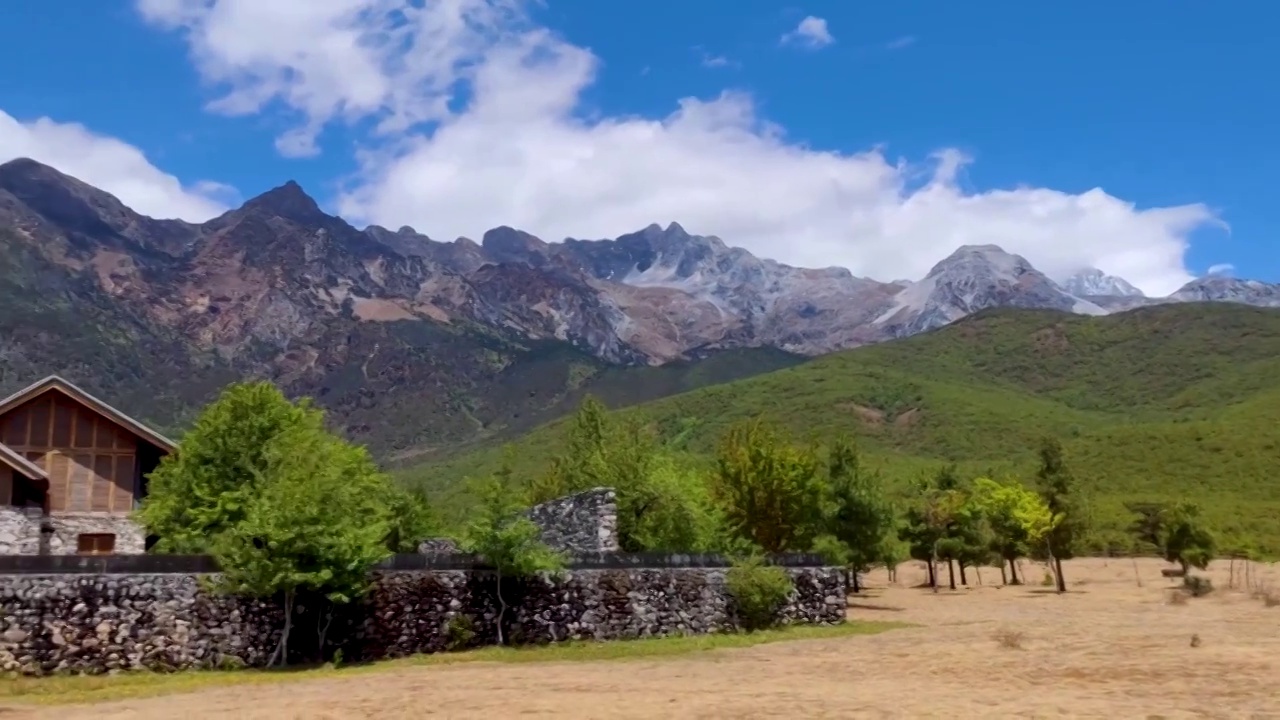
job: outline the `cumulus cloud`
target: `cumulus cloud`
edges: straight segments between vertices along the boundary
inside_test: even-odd
[[[77,123],[60,123],[44,117],[28,122],[21,122],[0,110],[0,163],[24,156],[54,167],[67,174],[111,193],[136,211],[155,217],[202,221],[224,212],[237,195],[233,188],[211,181],[202,181],[186,187],[175,177],[162,171],[151,164],[139,149],[118,139],[97,134]]]
[[[821,48],[836,42],[828,28],[827,21],[823,18],[812,16],[806,16],[795,29],[783,35],[780,41],[785,44],[795,44],[813,48]]]
[[[1234,273],[1235,267],[1231,264],[1225,263],[1211,265],[1207,271],[1207,275],[1220,276],[1230,276]]]
[[[970,159],[951,149],[909,162],[877,149],[846,153],[814,148],[789,140],[784,130],[761,117],[751,96],[734,91],[707,98],[676,98],[665,117],[604,116],[584,112],[582,97],[596,79],[601,58],[528,21],[517,0],[441,0],[413,8],[392,0],[141,0],[147,18],[186,33],[198,69],[222,91],[217,108],[248,113],[283,106],[299,118],[297,135],[281,142],[291,154],[315,151],[317,133],[332,122],[370,121],[384,134],[370,136],[358,150],[359,172],[349,179],[337,205],[349,219],[396,227],[409,224],[438,238],[473,237],[500,223],[522,228],[549,239],[611,237],[656,222],[676,220],[692,232],[717,235],[762,256],[802,266],[845,266],[861,276],[917,278],[962,243],[997,243],[1059,278],[1090,265],[1125,278],[1150,294],[1166,294],[1190,279],[1183,260],[1190,232],[1217,219],[1204,205],[1142,208],[1095,188],[1079,194],[1032,186],[971,192],[957,180]]]

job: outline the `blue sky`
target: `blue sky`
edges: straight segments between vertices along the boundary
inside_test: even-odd
[[[118,1],[64,2],[6,4],[0,20],[0,110],[29,129],[38,118],[83,125],[94,138],[115,138],[142,151],[149,166],[130,175],[61,155],[34,131],[22,141],[0,139],[0,153],[38,155],[129,200],[123,188],[177,214],[194,212],[170,194],[185,191],[222,206],[295,178],[327,207],[359,221],[407,224],[442,240],[509,222],[557,237],[617,235],[650,221],[673,221],[795,264],[839,264],[880,276],[920,273],[958,242],[992,239],[1054,271],[1089,262],[1162,290],[1177,282],[1217,264],[1233,264],[1238,275],[1280,281],[1276,245],[1280,221],[1269,180],[1280,159],[1277,87],[1265,67],[1280,68],[1280,50],[1270,30],[1280,13],[1257,1],[1214,5],[1194,2],[838,2],[555,0],[525,7],[525,17],[492,22],[468,42],[487,44],[468,67],[498,67],[510,35],[548,31],[529,57],[588,53],[590,70],[563,58],[535,77],[512,65],[502,97],[563,77],[570,106],[531,111],[522,95],[498,114],[467,110],[480,95],[466,66],[441,73],[452,92],[415,90],[414,118],[390,132],[373,131],[393,102],[336,117],[296,99],[324,91],[339,99],[359,94],[361,80],[317,89],[305,59],[281,76],[290,56],[264,59],[251,44],[280,45],[300,27],[245,19],[245,33],[228,19],[220,41],[208,4],[150,0],[150,6]],[[277,92],[236,117],[208,107],[212,100],[244,89],[252,72],[268,73]],[[714,119],[670,123],[662,138],[626,143],[651,120],[669,118],[682,98],[699,98]],[[913,195],[938,169],[929,154],[945,150],[969,156],[940,199]],[[276,139],[309,121],[318,128],[314,155],[278,152]],[[782,40],[807,17],[824,19],[831,43]],[[792,197],[782,191],[827,173],[842,189],[830,200],[814,200],[822,185]],[[1143,208],[1205,206],[1187,217],[1129,217],[1128,203]],[[880,147],[881,160],[831,168],[821,151],[851,157]],[[134,186],[174,175],[185,187],[146,194]],[[441,95],[456,114],[445,118],[420,109]],[[412,89],[415,82],[390,68],[381,75]],[[1107,202],[1078,199],[1093,188],[1105,190]],[[988,191],[1019,189],[1022,195],[992,197]],[[563,173],[546,168],[573,157]],[[558,91],[529,95],[535,105]],[[407,56],[388,53],[389,68]],[[1034,189],[1059,193],[1046,202]],[[460,140],[442,138],[453,125]],[[1214,213],[1230,230],[1202,216]],[[1184,257],[1175,244],[1192,241]]]

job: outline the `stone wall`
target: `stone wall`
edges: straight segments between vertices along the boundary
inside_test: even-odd
[[[103,513],[61,513],[45,516],[39,512],[11,507],[0,507],[0,554],[33,555],[40,554],[41,526],[47,523],[53,531],[48,538],[48,554],[61,555],[74,555],[78,549],[78,535],[85,533],[107,533],[115,535],[115,552],[119,554],[139,554],[145,552],[145,535],[139,526],[126,516]]]
[[[619,548],[617,528],[617,509],[615,492],[608,488],[597,488],[552,500],[532,507],[525,514],[542,529],[542,542],[553,549],[576,555],[616,552]]]
[[[207,578],[191,574],[103,575],[0,575],[0,671],[32,675],[56,672],[96,673],[119,669],[170,669],[263,666],[278,641],[283,615],[278,603],[220,596],[205,590]],[[734,605],[725,590],[725,568],[571,570],[556,578],[503,582],[503,597],[508,605],[503,624],[506,636],[525,643],[579,639],[599,640],[713,632],[736,628]],[[496,642],[498,611],[495,577],[487,572],[462,570],[380,571],[367,598],[334,614],[301,600],[290,645],[294,660],[317,659],[341,648],[345,660],[374,659],[484,645]],[[839,568],[788,568],[797,589],[782,615],[786,622],[836,623],[844,620],[843,576]],[[318,651],[318,627],[327,627],[326,650]]]
[[[39,551],[41,511],[37,508],[32,512],[17,507],[1,506],[0,511],[0,555],[36,555]]]

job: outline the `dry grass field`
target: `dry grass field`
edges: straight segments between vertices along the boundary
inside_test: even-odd
[[[918,567],[903,565],[895,586],[881,572],[870,577],[871,589],[850,603],[851,618],[908,622],[914,626],[873,635],[790,642],[656,659],[505,664],[489,663],[393,668],[343,676],[219,687],[181,694],[76,706],[34,707],[11,703],[0,708],[0,718],[66,720],[242,718],[268,720],[295,718],[746,718],[1280,718],[1280,603],[1228,586],[1228,563],[1215,563],[1210,574],[1218,590],[1204,598],[1173,598],[1158,561],[1087,559],[1066,563],[1069,593],[1061,596],[1039,585],[1044,568],[1026,564],[1031,586],[1000,588],[998,570],[984,569],[981,585],[953,593],[909,587],[924,578]],[[1261,580],[1280,593],[1280,567],[1254,566]]]

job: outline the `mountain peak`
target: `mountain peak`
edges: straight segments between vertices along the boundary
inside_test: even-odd
[[[486,231],[482,237],[481,246],[488,255],[498,262],[521,262],[536,266],[540,266],[545,263],[548,247],[546,242],[531,234],[504,225]]]
[[[961,245],[950,255],[935,265],[925,277],[932,277],[944,273],[974,275],[989,274],[993,272],[1003,275],[1016,276],[1034,269],[1027,260],[1018,255],[1009,253],[999,246],[992,244]]]
[[[1143,292],[1122,278],[1109,275],[1099,269],[1092,267],[1088,267],[1079,271],[1067,279],[1062,285],[1065,290],[1073,295],[1082,296],[1145,297]]]
[[[0,189],[12,194],[28,207],[47,219],[65,227],[90,236],[104,237],[134,223],[139,216],[129,209],[114,196],[52,167],[28,158],[19,158],[0,165]]]
[[[315,200],[309,196],[297,182],[290,180],[284,184],[267,191],[249,200],[241,209],[247,211],[258,211],[302,224],[313,223],[324,220],[328,217],[319,207]]]
[[[24,189],[28,192],[34,192],[40,189],[63,188],[74,190],[76,194],[106,197],[110,194],[63,173],[55,168],[30,158],[21,157],[0,164],[0,187],[20,195],[25,193],[19,191]]]
[[[62,175],[59,171],[34,159],[26,157],[20,157],[0,164],[0,174],[6,175],[17,174],[24,174],[50,172]]]

